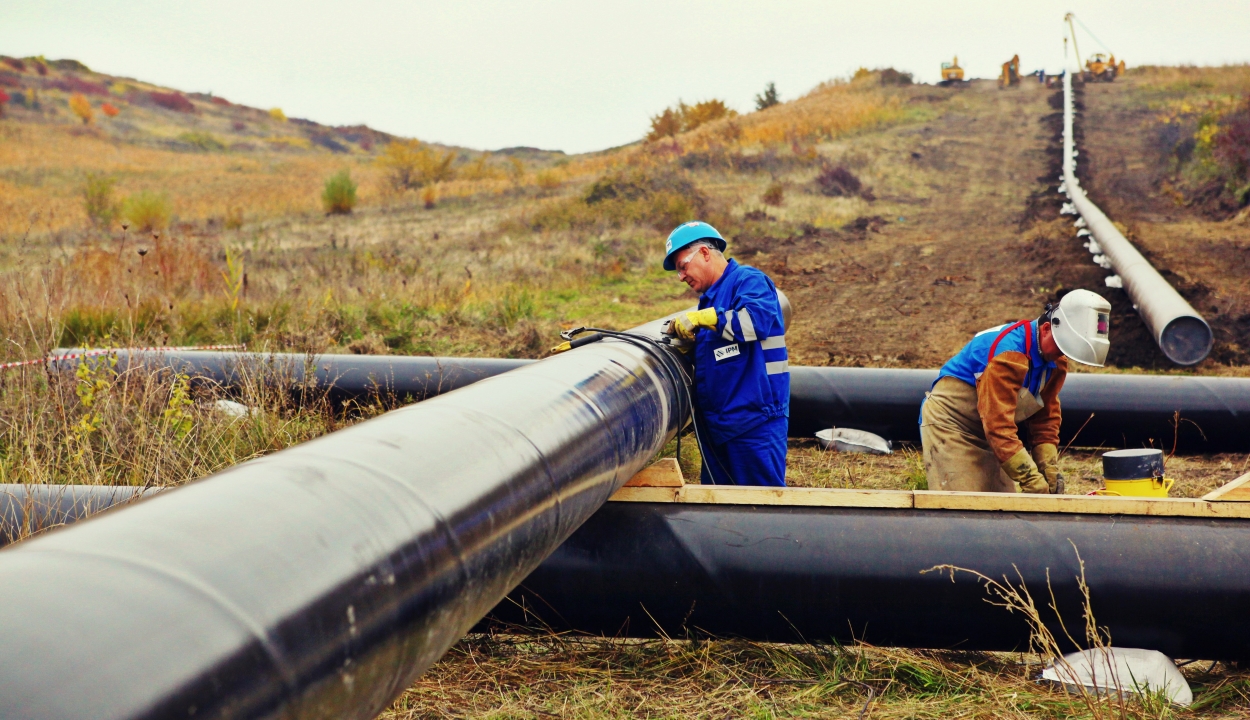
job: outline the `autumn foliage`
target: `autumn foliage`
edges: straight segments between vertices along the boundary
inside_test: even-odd
[[[680,102],[673,108],[667,108],[661,113],[650,120],[652,128],[646,139],[652,141],[674,136],[679,133],[691,131],[709,122],[737,115],[722,100],[714,99],[691,105]]]
[[[100,109],[109,118],[116,117],[121,111],[115,106],[109,103],[103,103]]]
[[[80,93],[76,93],[69,98],[69,108],[74,114],[81,119],[84,125],[90,123],[94,117],[94,112],[89,101],[85,96]]]

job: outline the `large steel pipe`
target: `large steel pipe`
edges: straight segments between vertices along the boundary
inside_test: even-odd
[[[1076,152],[1073,134],[1075,108],[1072,93],[1072,73],[1064,73],[1063,180],[1067,195],[1116,273],[1142,319],[1150,329],[1158,345],[1168,359],[1181,366],[1195,365],[1206,358],[1212,347],[1213,339],[1210,327],[1197,311],[1162,277],[1095,204],[1088,199],[1076,175]]]
[[[1195,376],[1137,375],[1070,373],[1061,394],[1063,417],[1061,442],[1075,441],[1078,446],[1133,447],[1153,446],[1185,453],[1250,452],[1250,379]],[[819,429],[836,426],[866,429],[894,440],[919,441],[919,407],[937,375],[937,370],[880,369],[791,366],[790,437],[810,437]]]
[[[1027,650],[1030,629],[1020,615],[989,604],[986,590],[970,576],[923,572],[938,564],[952,564],[1017,584],[1023,580],[1058,638],[1063,636],[1047,607],[1049,582],[1068,628],[1079,635],[1083,626],[1076,546],[1084,563],[1096,622],[1109,630],[1114,645],[1157,649],[1173,657],[1250,660],[1250,526],[1245,521],[1061,514],[679,504],[608,503],[490,613],[493,620],[519,625],[615,636],[731,636],[781,642],[862,640],[876,645],[981,650]]]
[[[1185,453],[1250,452],[1250,379],[1179,376],[1070,373],[1061,397],[1064,412],[1063,443],[1075,438],[1081,446],[1131,447],[1154,446]],[[310,387],[327,394],[336,402],[380,397],[389,401],[420,400],[535,362],[530,360],[388,356],[268,354],[256,355],[202,351],[132,354],[119,350],[119,368],[140,363],[175,368],[229,387],[237,387],[248,371],[284,379],[301,392]],[[897,441],[918,441],[919,407],[936,376],[937,370],[888,369],[791,366],[790,437],[809,438],[822,428],[842,426],[868,430]]]
[[[0,547],[41,532],[74,522],[117,505],[128,503],[146,496],[150,497],[164,489],[129,486],[30,484],[0,484]]]
[[[598,509],[611,493],[654,456],[688,418],[687,394],[667,352],[609,339],[385,415],[0,552],[0,583],[5,589],[5,612],[0,615],[0,717],[47,718],[231,717],[372,718]],[[654,336],[656,325],[638,329]]]
[[[423,400],[529,364],[535,361],[519,359],[434,357],[375,355],[219,352],[215,351],[159,351],[118,349],[113,354],[118,358],[117,371],[123,372],[130,368],[167,368],[235,390],[248,383],[277,383],[304,396],[323,394],[333,403],[349,400],[359,401],[377,398],[402,402]],[[52,369],[75,369],[80,359],[75,358],[50,362]],[[77,351],[70,349],[59,353],[72,356]]]

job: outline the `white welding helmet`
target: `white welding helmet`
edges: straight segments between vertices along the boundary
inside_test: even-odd
[[[1094,292],[1083,290],[1073,290],[1064,296],[1051,312],[1050,319],[1053,337],[1060,351],[1069,358],[1081,363],[1102,368],[1109,349],[1109,315],[1112,307],[1109,302]]]

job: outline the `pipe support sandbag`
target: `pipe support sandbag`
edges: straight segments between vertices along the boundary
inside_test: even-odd
[[[1088,199],[1075,174],[1074,105],[1072,94],[1072,73],[1066,72],[1063,79],[1064,97],[1064,120],[1063,181],[1068,196],[1121,281],[1136,310],[1151,332],[1156,342],[1167,358],[1178,365],[1187,366],[1197,364],[1207,357],[1213,345],[1212,331],[1200,314],[1163,278],[1093,202]]]
[[[1250,452],[1250,379],[1194,376],[1070,373],[1060,396],[1063,415],[1061,443],[1087,447],[1158,447],[1183,453]],[[938,370],[885,369],[791,366],[790,437],[813,437],[816,431],[830,427],[848,427],[870,431],[895,441],[919,441],[919,415],[921,403],[937,377]]]
[[[1250,549],[1247,520],[937,510],[797,507],[614,502],[601,509],[498,606],[478,629],[497,623],[600,635],[646,637],[725,636],[772,642],[861,641],[880,646],[1026,651],[1031,631],[1021,616],[989,603],[986,589],[968,574],[923,573],[936,565],[951,564],[1019,585],[1021,578],[1046,615],[1049,581],[1067,626],[1078,634],[1083,626],[1077,549],[1083,562],[1097,624],[1108,629],[1115,645],[1156,649],[1172,657],[1250,660]],[[1051,631],[1062,640],[1064,632],[1051,622]]]
[[[611,493],[654,457],[688,417],[688,394],[670,351],[605,340],[342,430],[0,552],[0,583],[5,589],[5,613],[0,614],[0,717],[65,718],[231,717],[373,718],[607,500]],[[658,322],[635,330],[655,338]]]

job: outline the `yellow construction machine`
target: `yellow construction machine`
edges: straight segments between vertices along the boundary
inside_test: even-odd
[[[998,83],[1000,89],[1010,87],[1018,86],[1020,83],[1020,62],[1018,54],[1013,56],[1010,60],[1002,64],[1001,74]]]
[[[1118,64],[1113,53],[1109,57],[1102,53],[1095,53],[1085,63],[1085,70],[1086,79],[1098,82],[1112,82],[1125,71],[1125,63],[1121,60]]]
[[[956,55],[951,62],[941,62],[941,77],[940,86],[948,86],[962,83],[964,78],[964,72],[958,63],[958,58]]]
[[[1086,81],[1101,82],[1111,82],[1126,72],[1126,65],[1122,59],[1117,63],[1114,54],[1094,53],[1084,64],[1085,69],[1082,74],[1082,78]],[[1072,41],[1078,64],[1082,63],[1073,22],[1075,18],[1074,14],[1069,12],[1065,15],[1064,19],[1068,24]]]

